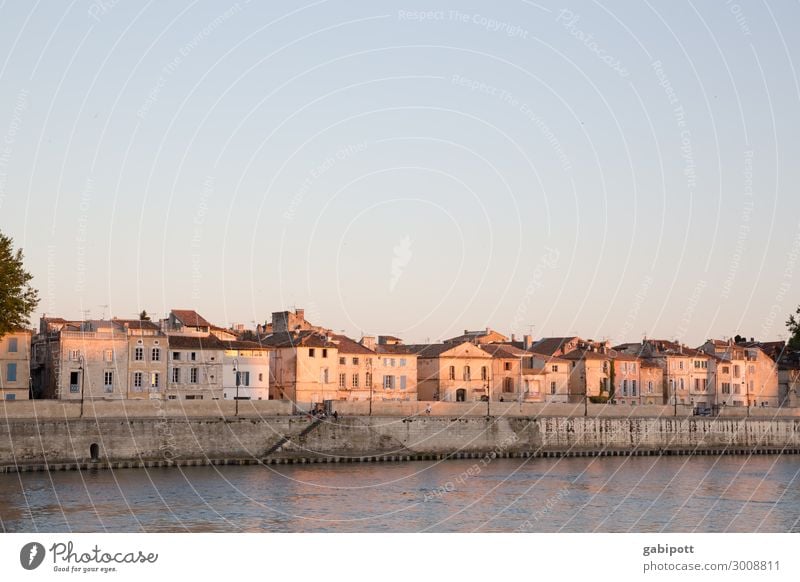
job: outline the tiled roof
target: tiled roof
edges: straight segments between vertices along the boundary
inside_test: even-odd
[[[376,353],[368,348],[346,336],[342,335],[334,335],[333,337],[338,343],[338,352],[341,354],[354,354],[373,355]]]
[[[213,325],[193,310],[173,309],[171,312],[174,317],[180,321],[184,326],[193,327],[210,327]]]
[[[174,335],[168,337],[169,348],[182,349],[211,350],[220,350],[224,349],[224,344],[214,336],[201,337],[191,336],[180,336]]]
[[[529,355],[529,352],[514,347],[507,344],[480,344],[479,347],[496,358],[509,359],[517,359]]]
[[[605,360],[610,359],[610,355],[596,352],[588,350],[580,349],[576,349],[562,356],[563,358],[571,360],[580,360],[584,359],[591,360]]]
[[[568,337],[554,337],[542,338],[531,345],[531,351],[543,354],[551,355],[562,349],[565,344],[573,340],[578,339],[577,336],[572,336]]]
[[[323,335],[313,330],[303,330],[296,332],[280,332],[271,334],[259,340],[261,344],[277,348],[294,347],[310,347],[333,348],[338,347]]]
[[[143,330],[160,331],[160,327],[156,324],[149,320],[129,319],[122,319],[114,318],[112,321],[120,325],[125,328]]]

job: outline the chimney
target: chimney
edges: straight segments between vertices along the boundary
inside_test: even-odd
[[[296,307],[295,312],[296,316],[301,319],[305,319],[304,314],[304,309],[297,309]]]
[[[754,339],[752,336],[750,339],[751,344],[752,343],[754,343]]]
[[[360,344],[370,350],[375,350],[375,336],[363,336],[360,341]]]
[[[515,334],[512,333],[511,336],[511,342],[515,342]]]
[[[464,335],[465,335],[469,334],[469,330],[467,329],[464,330]]]
[[[490,332],[491,331],[489,327],[486,327],[485,329],[485,333],[488,335]]]
[[[531,347],[532,343],[532,339],[531,335],[523,335],[523,348],[527,351]]]

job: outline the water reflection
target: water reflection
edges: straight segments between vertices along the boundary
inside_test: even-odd
[[[657,457],[494,460],[485,465],[477,460],[346,465],[205,467],[0,475],[0,526],[5,532],[34,531],[148,531],[250,531],[404,532],[409,531],[571,531],[774,532],[797,531],[800,514],[800,458],[791,456],[725,457]]]

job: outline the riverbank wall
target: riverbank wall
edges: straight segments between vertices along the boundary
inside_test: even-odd
[[[480,414],[349,415],[342,411],[337,418],[313,419],[305,415],[291,415],[285,403],[268,401],[256,406],[240,406],[238,417],[230,401],[206,407],[157,407],[151,403],[131,408],[122,416],[113,408],[85,407],[83,417],[74,418],[72,408],[39,409],[32,417],[19,408],[0,417],[0,472],[102,468],[150,467],[177,465],[359,462],[454,458],[596,456],[683,454],[800,454],[800,417],[789,416],[709,417],[675,416],[673,407],[665,407],[671,415],[634,416],[630,409],[625,416],[592,409],[587,417],[570,405],[566,412],[550,408],[552,414],[523,415],[501,414],[502,409],[486,414],[484,403]]]

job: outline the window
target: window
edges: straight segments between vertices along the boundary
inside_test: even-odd
[[[70,353],[70,360],[73,361],[78,361],[80,358],[80,350],[71,350]]]
[[[236,381],[238,381],[238,385],[243,386],[250,386],[250,371],[239,371],[235,374],[237,374]]]
[[[407,365],[407,361],[405,358],[401,358],[399,361],[399,365],[402,367],[404,367]]]
[[[321,369],[321,381],[324,383],[329,383],[329,369],[327,368],[323,368],[325,369]]]
[[[552,372],[558,372],[558,365],[552,365],[551,368]]]
[[[196,352],[191,352],[190,355],[190,359],[191,361],[195,361],[197,360],[197,356]]]
[[[695,391],[700,391],[700,380],[696,378],[695,379]]]
[[[157,372],[152,372],[150,376],[150,385],[151,389],[157,390],[159,388],[160,384],[160,374]]]
[[[735,379],[740,377],[740,366],[738,365],[734,365],[733,370]]]
[[[328,349],[322,349],[322,356],[323,358],[327,358]]]
[[[450,366],[449,369],[449,379],[451,380],[455,380],[455,366]]]
[[[508,393],[513,393],[514,389],[513,380],[512,378],[504,378],[503,383],[503,392]]]
[[[104,371],[104,392],[109,393],[113,392],[113,371]]]
[[[136,346],[134,352],[134,360],[137,361],[143,361],[144,359],[144,352],[143,347]]]
[[[390,361],[390,363],[391,367],[395,367],[396,363],[396,359],[394,358],[393,357]]]
[[[510,371],[511,369],[511,364],[510,362],[506,362],[505,361],[504,366],[505,371]]]
[[[556,387],[557,385],[555,381],[552,381],[550,387],[550,393],[551,395],[555,395],[556,393]]]
[[[488,370],[486,366],[482,366],[481,371],[481,379],[483,380],[487,380],[488,378]]]
[[[356,373],[352,375],[352,387],[354,388],[358,388],[359,386],[359,374]]]
[[[160,348],[154,347],[151,352],[151,360],[154,362],[160,361],[160,352],[161,352]]]
[[[634,373],[636,370],[636,364],[635,362],[631,364],[631,368]]]
[[[607,373],[608,371],[608,362],[604,361],[603,363],[602,370],[603,368],[603,373]]]
[[[631,395],[633,396],[637,396],[637,391],[636,380],[632,380],[631,383]]]
[[[749,368],[749,372],[750,374],[754,374],[755,372],[755,367],[754,365],[750,365]]]
[[[684,363],[682,359],[680,362],[679,360],[679,369],[681,369],[681,371],[684,367]]]
[[[180,361],[181,359],[181,354],[179,351],[176,351],[172,352],[172,359],[175,361]]]
[[[372,373],[370,372],[366,372],[365,375],[365,386],[369,388],[372,384]]]
[[[259,373],[258,377],[258,381],[261,382],[263,381],[263,373]]]
[[[684,380],[682,377],[680,380],[680,390],[684,390],[685,389],[684,384]]]
[[[383,388],[389,390],[394,389],[394,380],[395,382],[394,376],[389,375],[385,375],[383,378]]]
[[[339,360],[339,364],[341,365],[345,365],[346,363],[346,357],[340,357]]]
[[[8,348],[8,352],[11,353],[16,353],[18,350],[18,338],[11,338],[9,339]]]
[[[9,393],[5,395],[5,400],[15,400],[16,398],[16,394],[10,393]]]
[[[142,392],[143,380],[143,372],[134,372],[133,377],[133,381],[134,391],[138,392]]]
[[[464,366],[463,373],[463,378],[465,381],[469,381],[471,379],[470,366]]]
[[[722,393],[725,394],[730,394],[731,392],[731,387],[730,383],[723,382],[721,388]]]
[[[79,381],[80,381],[79,375],[79,371],[71,371],[70,376],[69,389],[70,393],[76,393],[80,391]]]
[[[623,371],[626,372],[628,371],[628,364],[629,363],[625,362],[623,364]]]
[[[628,386],[627,380],[623,380],[622,388],[622,392],[623,396],[627,396]]]
[[[315,357],[315,348],[309,348],[309,357]]]
[[[180,368],[173,368],[172,371],[172,377],[171,381],[174,383],[180,383]]]
[[[730,372],[730,370],[729,366],[723,366],[722,369],[722,373],[727,374],[731,373]]]
[[[650,381],[648,383],[648,393],[653,393],[653,383],[654,382]]]
[[[346,386],[346,374],[344,373],[340,373],[339,376],[339,387],[341,388],[345,388]]]
[[[399,377],[400,379],[400,390],[406,390],[407,384],[407,378],[404,374]]]
[[[104,350],[104,361],[108,363],[113,362],[113,350],[111,349],[106,349],[108,350]]]
[[[357,357],[353,357],[352,360],[352,364],[355,365],[359,365],[359,358]]]
[[[17,382],[17,363],[8,363],[7,366],[6,380],[10,383],[11,382]]]
[[[190,383],[194,384],[198,383],[198,368],[195,367],[190,369]]]

